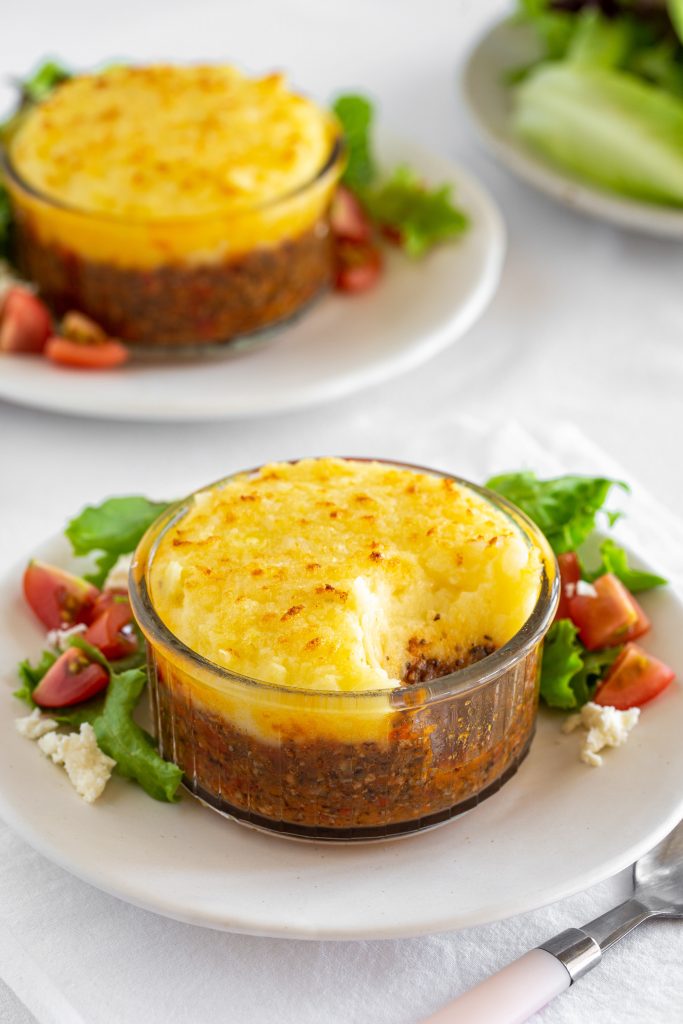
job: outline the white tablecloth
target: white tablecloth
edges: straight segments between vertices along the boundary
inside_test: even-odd
[[[683,500],[683,480],[678,463],[683,382],[683,250],[679,245],[636,237],[578,217],[516,183],[478,149],[455,90],[457,64],[478,31],[506,4],[481,0],[325,0],[197,0],[193,3],[121,0],[111,5],[28,0],[15,9],[0,32],[0,72],[22,72],[46,51],[80,66],[107,56],[237,59],[252,69],[291,68],[297,83],[324,98],[340,88],[358,87],[375,95],[389,126],[466,163],[488,184],[504,209],[509,231],[509,253],[501,289],[488,313],[466,338],[416,373],[323,409],[252,422],[174,426],[89,422],[0,405],[0,567],[29,550],[84,503],[109,493],[142,492],[169,497],[261,459],[317,452],[394,454],[481,473],[490,463],[489,452],[515,466],[530,442],[516,427],[489,443],[488,423],[495,421],[573,422],[674,512]],[[556,931],[594,916],[626,893],[627,879],[615,879],[561,904],[500,924],[428,939],[338,945],[228,936],[170,922],[105,897],[44,860],[0,826],[0,979],[0,1021],[24,1024],[26,1006],[41,1024],[134,1024],[228,1022],[232,1024],[363,1024],[413,1024],[439,1003]],[[608,956],[602,967],[537,1017],[544,1024],[578,1024],[586,1021],[666,1023],[683,1019],[683,929],[671,922],[647,926]],[[572,430],[549,431],[545,426],[532,455],[540,470],[557,458],[569,468],[610,470],[602,458],[584,447]]]

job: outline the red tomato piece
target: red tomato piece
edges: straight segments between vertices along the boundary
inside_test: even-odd
[[[98,324],[82,313],[73,310],[66,313],[62,321],[61,332],[62,337],[84,344],[96,344],[105,342],[107,337],[104,331]]]
[[[114,601],[93,620],[86,633],[84,639],[92,645],[98,648],[105,657],[111,660],[115,660],[126,657],[136,652],[138,647],[137,637],[132,627],[132,612],[128,599],[119,599]]]
[[[128,591],[118,588],[108,588],[99,593],[92,610],[92,612],[88,621],[92,623],[102,614],[114,604],[120,602],[122,598],[128,601]]]
[[[11,287],[5,296],[0,319],[0,351],[18,353],[38,353],[43,351],[52,331],[51,315],[46,305],[32,293],[19,287]]]
[[[330,212],[330,224],[333,234],[337,239],[360,243],[370,242],[372,232],[372,226],[368,217],[356,196],[343,186],[339,186],[333,199]]]
[[[610,706],[623,710],[636,706],[641,706],[659,695],[675,679],[675,673],[669,666],[648,653],[635,643],[629,642],[610,668],[604,680],[598,687],[593,699],[599,705]]]
[[[349,293],[356,293],[368,290],[376,284],[382,272],[382,260],[381,253],[374,245],[367,243],[340,242],[336,248],[337,265],[336,270],[336,288],[341,291]]]
[[[128,348],[120,342],[112,339],[108,339],[100,343],[85,343],[58,336],[53,336],[48,339],[45,349],[45,355],[53,362],[62,366],[81,369],[107,369],[122,365],[128,360],[130,354]]]
[[[100,592],[96,587],[82,579],[63,570],[38,561],[31,561],[25,571],[23,579],[23,591],[28,604],[45,627],[49,629],[67,628],[81,622],[87,622]]]
[[[578,555],[574,552],[569,552],[558,555],[558,562],[560,573],[560,599],[555,618],[556,620],[570,617],[569,602],[574,593],[574,588],[581,578],[581,570]]]
[[[380,230],[383,237],[394,246],[403,246],[404,236],[400,229],[395,226],[386,224],[387,225],[381,225]]]
[[[75,647],[70,647],[61,655],[48,671],[33,692],[33,700],[42,708],[60,708],[80,703],[93,697],[107,686],[109,679],[108,673],[104,667],[90,660],[85,652]]]
[[[608,573],[598,578],[592,585],[595,591],[595,595],[575,594],[569,601],[569,616],[579,630],[579,636],[583,644],[590,650],[619,645],[642,635],[650,628],[650,622],[642,609],[621,581],[612,574]]]

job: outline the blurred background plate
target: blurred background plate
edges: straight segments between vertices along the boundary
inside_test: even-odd
[[[683,238],[683,210],[620,197],[581,182],[551,165],[515,136],[510,128],[511,100],[510,90],[506,83],[506,73],[529,63],[538,57],[538,46],[532,30],[526,26],[506,20],[497,24],[481,37],[467,58],[462,75],[462,89],[465,101],[483,142],[507,169],[529,184],[563,204],[588,215],[622,227],[661,237]]]
[[[377,288],[365,294],[348,297],[335,293],[325,296],[295,323],[254,349],[190,358],[134,362],[119,370],[101,373],[64,370],[41,358],[4,356],[0,360],[0,397],[17,403],[72,414],[116,419],[204,421],[266,415],[323,403],[413,369],[459,339],[482,314],[496,290],[505,254],[505,231],[500,212],[484,188],[459,165],[410,143],[378,134],[377,154],[384,168],[407,163],[430,184],[452,183],[455,200],[468,214],[472,225],[460,240],[440,246],[422,260],[413,261],[395,250],[387,251],[387,269]]]

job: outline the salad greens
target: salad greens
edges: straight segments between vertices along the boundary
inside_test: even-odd
[[[601,510],[612,487],[616,485],[628,490],[624,483],[601,477],[597,478],[569,475],[543,480],[538,479],[533,472],[524,471],[499,475],[488,479],[486,486],[505,497],[527,514],[544,533],[556,554],[575,550],[588,538],[595,528],[597,514]],[[614,522],[614,515],[606,513],[610,522]]]
[[[140,664],[131,668],[109,663],[99,650],[88,643],[80,636],[72,636],[68,644],[84,651],[92,661],[97,661],[108,671],[110,679],[105,695],[72,707],[50,710],[47,714],[61,725],[67,725],[77,729],[85,721],[93,726],[99,747],[117,762],[117,771],[126,777],[133,779],[151,796],[162,801],[175,801],[183,772],[171,762],[165,761],[156,750],[153,739],[134,721],[133,715],[147,681],[147,670]],[[37,665],[33,667],[27,659],[19,664],[18,671],[22,686],[13,694],[32,708],[37,707],[31,696],[38,684],[58,658],[53,652],[44,651]],[[144,654],[139,654],[138,662],[144,661]]]
[[[70,521],[65,531],[76,557],[99,552],[96,561],[99,570],[84,577],[97,586],[101,586],[119,557],[132,552],[148,528],[168,506],[169,502],[153,502],[142,496],[113,497],[96,506],[88,506],[76,517]]]
[[[548,706],[568,710],[581,706],[592,698],[598,683],[621,652],[622,647],[614,647],[592,652],[587,651],[578,638],[576,626],[568,619],[560,619],[552,625],[545,638],[541,670],[540,695]]]
[[[488,479],[486,486],[505,497],[524,511],[542,530],[557,555],[575,551],[588,540],[595,529],[598,515],[604,515],[611,526],[618,516],[603,507],[613,486],[629,489],[624,483],[607,478],[570,475],[542,480],[529,470],[499,475]],[[597,685],[622,648],[614,647],[589,652],[579,639],[577,627],[567,618],[554,621],[545,638],[541,672],[540,695],[549,706],[564,709],[579,707],[592,697]],[[662,585],[667,582],[663,577],[631,568],[626,551],[608,537],[600,546],[600,563],[593,569],[582,568],[582,578],[591,582],[606,573],[613,573],[633,593]]]
[[[332,108],[343,127],[348,152],[348,164],[341,180],[357,198],[375,225],[400,243],[409,256],[419,258],[437,243],[460,236],[468,226],[468,217],[453,204],[451,197],[452,187],[447,184],[430,189],[407,167],[397,167],[386,180],[381,180],[372,150],[371,135],[374,113],[372,105],[366,98],[356,95],[345,95],[337,98]]]
[[[364,96],[349,94],[338,97],[332,108],[343,127],[347,151],[347,164],[341,181],[353,191],[363,188],[371,184],[377,176],[376,162],[371,148],[370,132],[373,116],[373,106]]]
[[[177,791],[182,778],[182,770],[174,764],[163,759],[156,749],[152,738],[134,721],[133,714],[147,681],[146,669],[137,668],[118,673],[110,670],[111,674],[102,709],[92,723],[99,747],[117,762],[116,768],[119,773],[136,781],[149,795],[158,800],[172,802],[177,799]]]
[[[612,539],[608,538],[600,545],[601,563],[596,569],[583,573],[586,579],[591,582],[605,573],[611,573],[619,578],[629,591],[636,593],[666,584],[667,580],[661,576],[632,568],[629,563],[626,551],[618,546]]]
[[[516,133],[546,158],[574,174],[620,194],[655,202],[683,206],[683,2],[672,0],[666,8],[630,0],[566,3],[561,0],[519,0],[517,20],[531,26],[542,50],[538,60],[513,74],[514,109],[512,123]]]

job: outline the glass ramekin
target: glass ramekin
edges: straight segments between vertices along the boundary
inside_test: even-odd
[[[559,592],[556,560],[543,534],[519,509],[492,492],[442,472],[388,460],[376,461],[452,479],[482,496],[512,520],[529,544],[539,547],[545,568],[536,607],[520,631],[504,646],[477,663],[433,681],[368,692],[323,692],[275,685],[244,677],[210,662],[175,637],[156,614],[149,590],[150,571],[160,539],[185,516],[194,495],[170,507],[148,531],[135,553],[130,582],[132,607],[147,641],[153,714],[160,751],[183,769],[185,787],[211,807],[240,822],[291,837],[341,841],[390,838],[427,829],[468,810],[499,789],[513,775],[529,749],[535,727],[542,642],[555,614]],[[267,716],[273,742],[266,742],[249,728],[250,715]],[[209,490],[229,482],[229,477],[201,490]]]
[[[134,220],[85,212],[47,197],[29,186],[11,162],[9,146],[2,154],[2,171],[10,199],[14,223],[13,253],[20,271],[37,286],[59,315],[73,308],[89,315],[110,334],[148,352],[187,352],[259,334],[296,316],[332,281],[333,259],[328,216],[331,200],[345,163],[344,148],[338,129],[331,129],[332,145],[324,164],[308,184],[267,203],[204,215]]]

